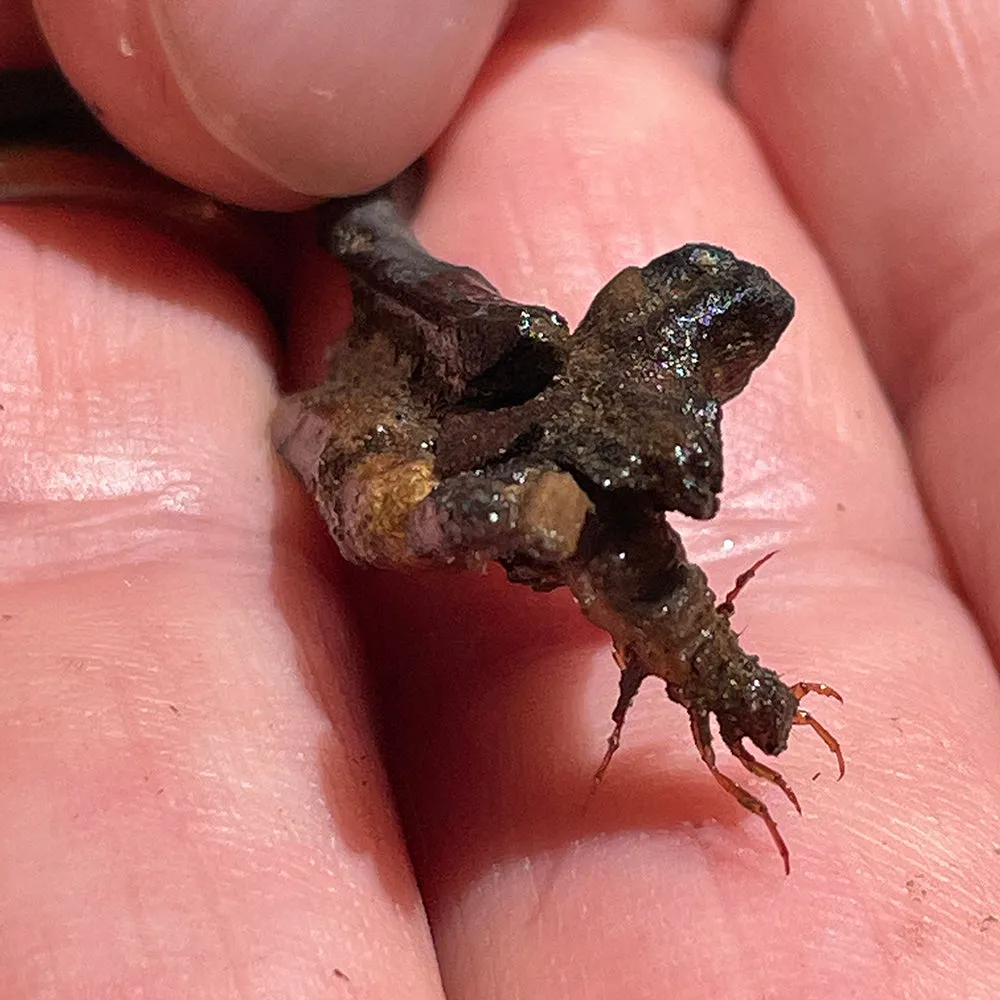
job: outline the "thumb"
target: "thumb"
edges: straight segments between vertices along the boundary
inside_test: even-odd
[[[362,5],[303,0],[291,6],[284,0],[103,0],[36,0],[36,11],[53,52],[76,87],[99,110],[107,128],[142,158],[175,178],[223,198],[259,207],[284,208],[302,206],[309,198],[344,195],[371,188],[393,176],[426,149],[454,115],[504,19],[506,0],[374,0]]]

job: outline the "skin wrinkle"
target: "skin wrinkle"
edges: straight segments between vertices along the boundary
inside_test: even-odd
[[[137,712],[127,691],[128,679],[115,670],[103,670],[95,663],[95,673],[92,678],[101,682],[110,698],[112,704],[108,706],[108,722],[113,712],[118,724],[116,728],[126,746],[124,756],[129,757],[137,770],[149,772],[157,770],[155,756],[142,734],[143,727],[134,723]],[[138,962],[144,966],[159,950],[146,930],[146,908],[142,904],[145,895],[142,888],[144,871],[125,869],[123,873],[123,894],[126,898],[132,931],[140,947],[143,957]],[[185,840],[190,853],[195,849],[195,844]]]
[[[222,917],[215,881],[204,862],[202,846],[197,837],[187,836],[185,830],[175,830],[180,836],[175,838],[185,846],[185,860],[194,870],[201,893],[201,899],[214,923],[217,936],[224,953],[228,958],[229,973],[239,994],[247,999],[253,996],[241,964],[232,926]],[[124,686],[127,678],[115,670],[103,672],[112,691],[124,732],[137,763],[150,772],[156,769],[157,761],[146,737],[146,725],[135,718],[139,714]],[[161,948],[157,933],[146,927],[149,921],[142,903],[144,896],[141,871],[130,872],[126,871],[127,895],[130,901],[134,927],[146,956],[158,955]]]
[[[932,0],[937,22],[946,41],[948,50],[954,60],[958,71],[957,75],[961,85],[967,92],[970,98],[979,97],[965,43],[962,36],[961,22],[967,19],[967,12],[960,0]]]
[[[880,13],[882,6],[881,0],[864,0],[864,7],[870,26],[871,31],[883,49],[890,49],[888,42],[888,34]],[[902,96],[911,96],[913,88],[912,83],[907,74],[904,61],[891,50],[888,59]],[[907,20],[910,15],[908,9],[908,0],[898,0],[898,6],[902,17]]]

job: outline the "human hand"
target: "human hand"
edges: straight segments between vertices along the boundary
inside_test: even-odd
[[[556,306],[574,322],[607,276],[691,239],[719,243],[769,268],[797,298],[797,320],[725,420],[727,475],[721,515],[684,532],[720,592],[765,549],[782,549],[740,598],[746,646],[787,677],[829,680],[848,701],[822,714],[848,753],[848,777],[836,785],[824,747],[800,732],[778,764],[805,804],[803,821],[764,788],[793,856],[788,880],[761,824],[717,789],[691,747],[684,714],[650,684],[631,713],[621,750],[585,817],[579,814],[608,729],[618,676],[605,637],[588,626],[564,594],[534,595],[492,576],[409,577],[344,570],[294,480],[272,457],[267,435],[278,349],[262,312],[238,283],[164,238],[97,213],[5,207],[0,235],[2,557],[3,888],[0,996],[440,997],[439,971],[450,997],[689,996],[989,996],[999,977],[1000,831],[996,676],[988,645],[1000,642],[993,386],[991,247],[997,218],[990,111],[1000,79],[989,12],[761,1],[742,9],[694,4],[526,4],[487,58],[503,10],[486,4],[404,4],[367,27],[322,5],[231,10],[222,2],[162,6],[169,62],[141,5],[36,3],[60,63],[123,141],[178,178],[254,207],[287,208],[384,180],[420,151],[445,123],[484,58],[474,91],[431,154],[431,182],[417,225],[435,253],[479,268],[508,295]],[[345,293],[334,266],[317,255],[303,269],[286,358],[290,386],[315,379]],[[203,122],[186,105],[171,66],[185,71]]]

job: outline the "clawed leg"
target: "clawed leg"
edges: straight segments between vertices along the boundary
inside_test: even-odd
[[[734,586],[726,596],[725,600],[717,606],[716,611],[728,617],[733,616],[735,609],[735,600],[747,584],[755,575],[758,569],[776,554],[777,550],[768,553],[758,560],[747,570],[738,576]]]
[[[843,705],[843,698],[830,686],[824,683],[818,682],[800,682],[791,686],[790,689],[799,701],[808,693],[817,693],[828,697],[832,697]]]
[[[643,680],[648,674],[644,668],[636,664],[627,664],[622,667],[619,698],[612,713],[613,730],[608,739],[606,752],[593,778],[592,789],[596,790],[620,744],[622,728],[626,714]]]
[[[695,744],[702,759],[722,788],[735,798],[745,808],[759,817],[764,821],[782,858],[786,874],[790,874],[790,857],[788,849],[778,829],[765,804],[720,771],[716,764],[714,751],[711,745],[711,733],[708,715],[692,711],[690,715],[691,725]]]
[[[745,768],[753,774],[776,785],[783,792],[801,816],[802,811],[796,795],[780,773],[774,769],[762,763],[750,754],[740,742],[727,743],[729,750],[740,762]]]
[[[838,760],[839,770],[838,781],[845,775],[845,763],[839,743],[811,714],[799,708],[792,720],[794,725],[808,725],[816,732]],[[790,687],[793,693],[799,701],[806,693],[816,693],[833,698],[843,704],[843,699],[834,689],[823,683],[807,682],[801,682]]]
[[[837,758],[839,769],[838,780],[844,777],[845,771],[845,761],[838,741],[813,717],[806,711],[799,709],[793,718],[793,725],[809,725],[820,737]]]

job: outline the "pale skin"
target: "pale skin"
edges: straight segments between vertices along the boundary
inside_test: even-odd
[[[827,681],[847,702],[810,704],[848,756],[842,783],[824,745],[801,729],[777,764],[803,803],[804,819],[722,753],[719,765],[767,799],[792,853],[787,879],[764,826],[721,791],[696,756],[683,712],[649,681],[631,711],[620,750],[586,813],[581,809],[606,739],[619,676],[607,642],[562,595],[535,595],[496,576],[415,577],[344,570],[297,483],[272,455],[266,434],[280,360],[289,388],[316,378],[323,346],[346,316],[343,277],[319,255],[305,267],[285,358],[260,308],[234,280],[165,238],[103,215],[11,206],[0,209],[0,802],[0,994],[7,1000],[44,997],[383,998],[464,998],[989,997],[1000,978],[1000,507],[998,292],[1000,205],[1000,30],[989,4],[833,1],[530,3],[505,27],[498,2],[382,0],[362,16],[323,2],[296,5],[190,0],[154,17],[136,0],[36,0],[54,55],[119,136],[157,166],[232,201],[283,209],[380,182],[430,145],[431,183],[417,227],[435,253],[479,267],[508,295],[551,304],[574,322],[608,276],[691,239],[721,244],[767,267],[797,298],[797,320],[725,417],[727,476],[721,515],[683,531],[720,595],[765,551],[780,550],[738,598],[735,620],[747,647],[787,679]],[[31,25],[22,3],[5,0],[0,53],[23,62]]]

